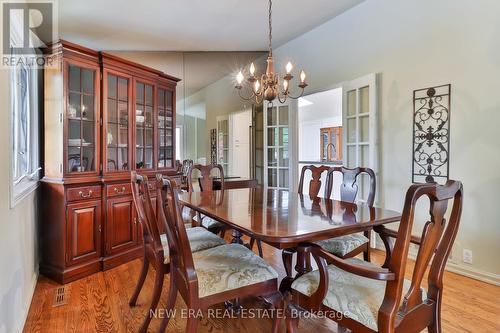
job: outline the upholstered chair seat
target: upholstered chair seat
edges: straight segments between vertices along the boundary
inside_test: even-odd
[[[362,233],[357,233],[355,234],[347,235],[325,240],[320,241],[316,243],[330,253],[342,257],[358,248],[363,245],[369,242],[369,239]]]
[[[247,286],[279,278],[277,272],[260,257],[243,245],[237,244],[226,244],[228,245],[219,246],[193,253],[193,260],[198,280],[199,297],[204,297]]]
[[[200,227],[193,227],[191,228],[185,228],[192,252],[200,251],[227,244],[223,239],[204,228]],[[160,237],[163,248],[164,254],[164,263],[167,264],[170,262],[169,248],[166,234],[161,234]]]
[[[378,331],[377,319],[379,309],[383,301],[386,288],[386,282],[367,278],[344,271],[333,265],[329,265],[328,268],[329,281],[328,292],[323,302],[325,306],[339,312],[373,330]],[[319,272],[320,271],[316,270],[303,275],[293,282],[291,288],[307,296],[311,296],[317,289],[320,281]],[[371,268],[377,268],[375,264],[354,258],[345,260],[355,264],[365,266]],[[407,292],[410,287],[411,281],[404,279],[403,294]],[[421,287],[422,299],[427,299],[426,291]]]

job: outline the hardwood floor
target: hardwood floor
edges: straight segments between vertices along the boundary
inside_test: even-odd
[[[55,289],[61,286],[42,276],[38,282],[25,326],[24,332],[80,332],[84,333],[95,332],[137,332],[146,313],[149,299],[153,285],[154,271],[150,271],[136,307],[129,307],[128,300],[134,288],[141,266],[140,259],[107,271],[98,273],[66,285],[67,305],[53,307]],[[500,332],[500,288],[455,274],[446,272],[445,277],[444,302],[442,312],[444,333],[469,332],[487,333]],[[271,328],[271,319],[241,318],[208,318],[206,313],[197,332],[225,333],[240,332],[269,332]],[[309,318],[300,320],[299,331],[304,332],[336,332],[336,324],[329,320],[320,318]],[[181,318],[181,310],[187,308],[179,296],[176,305],[176,316],[170,320],[167,332],[185,332],[186,319]],[[285,275],[281,263],[281,252],[263,244],[265,259],[275,267],[281,277]],[[265,307],[258,299],[243,299],[242,304],[245,309],[260,309]],[[170,281],[166,278],[164,289],[159,308],[163,308]],[[160,319],[152,319],[149,332],[156,332],[160,323]],[[375,251],[373,261],[381,263],[383,259],[383,253]],[[225,310],[224,305],[218,305],[215,309]],[[282,323],[281,332],[286,332]]]

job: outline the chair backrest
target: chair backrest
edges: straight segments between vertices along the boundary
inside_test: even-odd
[[[355,202],[359,191],[360,175],[365,174],[369,175],[369,190],[368,197],[366,201],[368,206],[373,206],[376,190],[376,179],[374,171],[369,168],[359,167],[351,169],[343,167],[333,167],[328,171],[327,178],[327,183],[325,189],[325,197],[330,198],[333,188],[334,173],[339,172],[343,174],[343,180],[340,189],[341,200],[348,202]]]
[[[421,283],[425,273],[429,268],[428,283],[429,289],[427,295],[428,299],[436,301],[442,294],[442,282],[443,272],[458,230],[461,216],[463,191],[462,182],[449,180],[444,186],[433,183],[412,185],[407,192],[401,221],[388,267],[396,276],[395,280],[388,282],[383,303],[379,311],[379,329],[384,332],[383,327],[393,326],[398,314],[402,292],[407,260],[412,234],[412,228],[414,223],[415,207],[420,198],[426,197],[430,200],[429,219],[424,226],[412,276],[411,285],[403,299],[402,312],[407,313],[422,303],[422,296],[420,291]],[[449,221],[444,218],[451,199],[453,203]]]
[[[189,170],[194,163],[193,160],[189,159],[184,159],[182,163],[182,167],[181,171],[183,176],[185,177],[189,176],[188,175]]]
[[[211,175],[212,171],[215,169],[219,170],[219,174],[221,181],[221,188],[224,189],[224,174],[223,167],[219,164],[210,164],[206,165],[196,164],[190,167],[188,174],[188,184],[189,192],[194,192],[193,183],[193,179],[192,175],[194,170],[199,170],[201,177],[199,181],[201,187],[203,191],[213,191],[213,179]]]
[[[160,209],[157,214],[160,222],[165,224],[170,256],[170,270],[180,292],[190,292],[197,296],[198,292],[197,278],[193,262],[192,252],[180,210],[178,199],[178,190],[175,181],[159,174],[156,176],[157,186],[157,200],[163,203],[163,209]]]
[[[299,193],[303,193],[304,182],[304,178],[306,170],[310,170],[312,178],[309,183],[309,196],[318,196],[321,186],[321,177],[324,172],[328,172],[330,169],[330,167],[324,165],[317,167],[313,165],[307,165],[302,168],[300,178],[298,190]]]
[[[162,249],[159,226],[152,204],[152,201],[150,196],[147,176],[137,174],[134,170],[131,173],[131,185],[133,198],[139,220],[143,228],[143,234],[145,246],[152,245],[154,249]],[[154,255],[158,255],[157,251],[153,251]],[[160,259],[162,263],[164,261]]]

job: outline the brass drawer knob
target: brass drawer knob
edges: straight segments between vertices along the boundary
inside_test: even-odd
[[[122,186],[120,190],[118,187],[114,187],[114,192],[118,194],[122,194],[125,193],[125,189],[126,190],[124,186],[123,187]]]
[[[79,191],[79,194],[81,198],[88,198],[92,196],[93,191],[91,190],[89,190],[87,194],[84,194],[83,191]]]

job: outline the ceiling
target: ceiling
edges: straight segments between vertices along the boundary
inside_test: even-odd
[[[204,51],[261,51],[267,49],[267,0],[150,0],[146,1],[124,0],[59,0],[59,34],[61,38],[99,50]],[[280,45],[310,30],[360,3],[365,0],[273,0],[273,40],[274,46]]]
[[[184,54],[185,68],[185,72],[186,96],[189,96],[203,88],[209,84],[218,80],[228,75],[236,75],[242,66],[245,66],[265,54],[264,52],[189,52]]]

